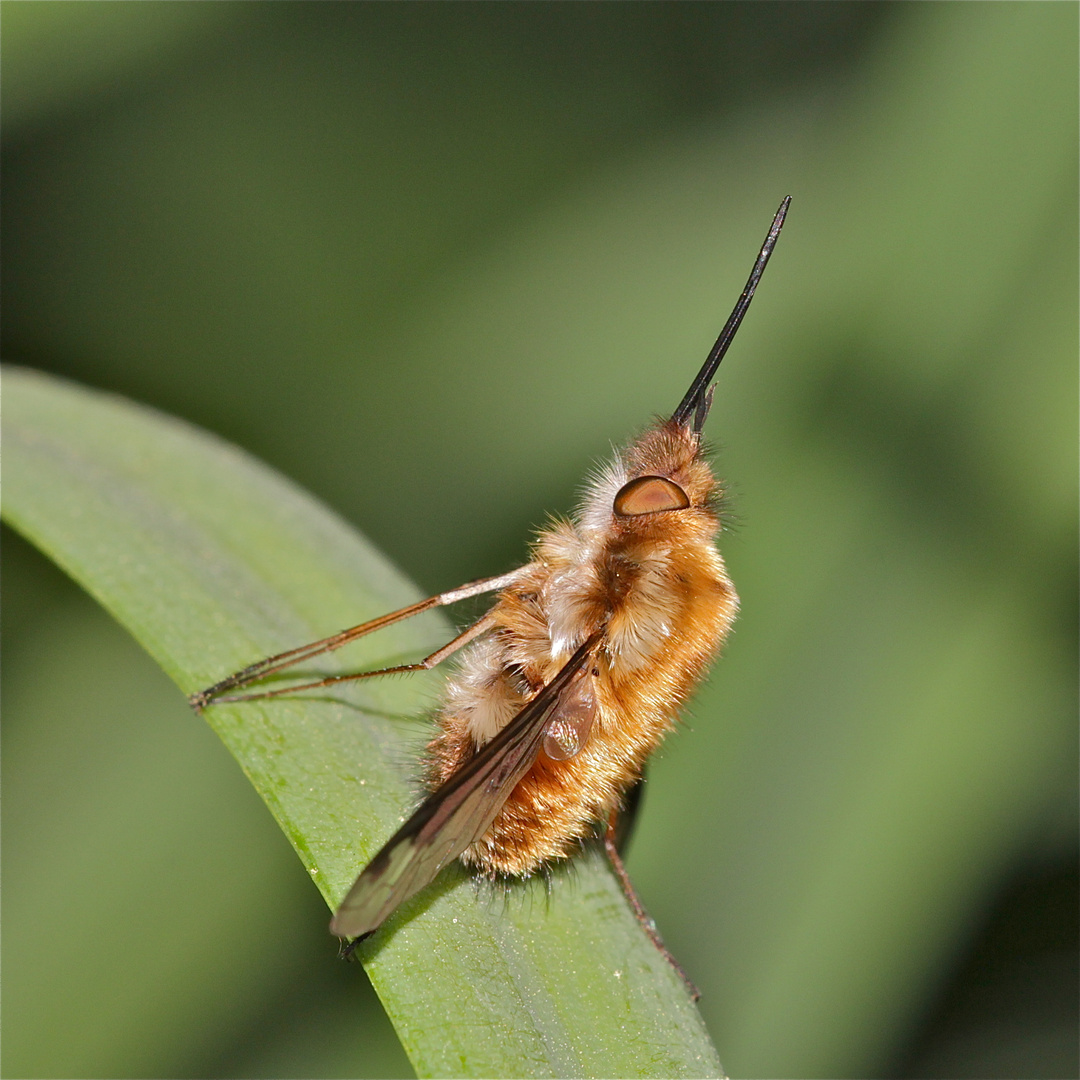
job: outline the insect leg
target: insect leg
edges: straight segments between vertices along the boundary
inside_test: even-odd
[[[458,650],[493,627],[495,621],[488,613],[433,653],[417,662],[356,673],[349,673],[330,676],[319,680],[271,690],[246,694],[230,695],[216,698],[214,703],[223,703],[270,698],[305,690],[328,686],[343,682],[360,680],[385,675],[411,673],[431,669]]]
[[[618,847],[618,811],[614,810],[609,816],[604,838],[605,850],[626,897],[638,921],[657,949],[681,978],[695,1002],[700,999],[700,992],[673,955],[669,952],[657,930],[654,922],[645,910],[634,889],[624,865]]]
[[[645,778],[643,774],[622,797],[621,804],[616,813],[615,833],[614,838],[617,850],[621,857],[625,857],[634,833],[644,799]]]
[[[209,687],[190,695],[189,701],[196,708],[202,708],[227,691],[238,689],[293,665],[335,650],[366,635],[436,607],[446,606],[467,598],[507,587],[523,572],[523,567],[506,574],[478,580],[426,599],[311,643],[264,658],[232,674]]]

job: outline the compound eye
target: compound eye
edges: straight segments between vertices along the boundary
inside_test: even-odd
[[[682,488],[667,478],[656,476],[644,476],[631,481],[621,488],[614,499],[613,508],[616,515],[626,517],[687,508],[691,503]]]

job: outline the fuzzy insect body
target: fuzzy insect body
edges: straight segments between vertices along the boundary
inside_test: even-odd
[[[450,683],[437,734],[430,746],[432,787],[445,783],[547,683],[591,634],[600,634],[591,659],[552,712],[544,744],[531,769],[515,787],[487,832],[464,851],[461,860],[487,874],[527,875],[549,861],[571,855],[580,841],[616,810],[627,787],[633,784],[716,652],[735,615],[738,600],[713,541],[718,531],[717,486],[695,433],[667,420],[647,432],[594,480],[576,519],[542,531],[531,560],[502,592],[486,618],[486,638],[473,645]],[[614,511],[617,495],[642,478],[665,479],[685,494],[689,504],[675,512],[652,508],[640,486],[636,513]],[[672,498],[660,484],[656,498]]]
[[[447,863],[457,857],[486,876],[529,875],[551,861],[570,856],[599,823],[606,824],[605,846],[634,911],[659,949],[671,959],[633,892],[617,851],[615,819],[624,798],[717,652],[737,611],[738,601],[716,546],[720,490],[702,450],[701,431],[712,401],[711,381],[749,305],[781,229],[790,200],[782,201],[742,294],[705,362],[671,418],[656,422],[595,477],[574,520],[557,522],[540,533],[528,564],[507,574],[470,583],[307,645],[265,658],[191,697],[197,709],[218,703],[267,697],[381,675],[429,669],[465,648],[459,672],[450,679],[436,734],[428,747],[429,796],[362,871],[330,922],[333,933],[358,940],[378,928],[395,908],[430,883]],[[498,594],[490,610],[446,645],[414,663],[237,696],[233,691],[413,615],[487,593]]]

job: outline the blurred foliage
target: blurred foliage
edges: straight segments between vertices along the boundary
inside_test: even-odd
[[[1061,881],[1076,845],[1077,8],[1058,4],[217,5],[6,2],[2,7],[4,355],[186,415],[253,450],[346,514],[428,590],[511,567],[547,511],[567,510],[586,465],[678,399],[730,307],[780,196],[794,195],[791,217],[752,312],[723,368],[711,425],[739,521],[723,543],[744,611],[726,655],[653,770],[630,867],[669,944],[704,991],[702,1012],[733,1075],[1076,1076],[1075,905],[1055,903],[1057,934],[1021,935],[1041,907],[1016,881]],[[5,537],[4,1075],[398,1075],[409,1068],[356,972],[333,965],[319,899],[232,762],[138,649],[19,540]],[[66,880],[75,918],[59,927],[41,918],[35,884]],[[974,969],[989,988],[948,1009],[950,977]],[[982,933],[1017,945],[965,952]]]

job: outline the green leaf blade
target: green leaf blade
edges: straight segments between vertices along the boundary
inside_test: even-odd
[[[5,517],[94,595],[139,640],[187,694],[264,655],[311,640],[414,600],[418,593],[389,562],[316,501],[238,450],[201,431],[128,402],[25,370],[7,369],[4,378]],[[400,910],[361,950],[362,958],[417,1071],[424,1076],[721,1076],[717,1054],[680,980],[641,932],[598,852],[588,852],[544,881],[498,886],[473,882],[457,867]],[[414,718],[430,706],[438,678],[383,680],[334,689],[332,694],[212,707],[206,716],[271,809],[331,906],[343,896],[359,869],[401,822],[418,797],[413,765],[424,735]],[[354,670],[422,654],[448,638],[445,621],[428,614],[359,643],[317,670]]]

